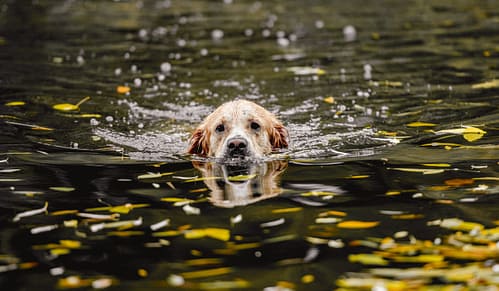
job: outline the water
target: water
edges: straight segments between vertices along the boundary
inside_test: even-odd
[[[268,1],[66,1],[0,2],[0,244],[0,285],[2,289],[19,290],[70,288],[131,290],[168,289],[330,290],[335,288],[398,289],[441,288],[459,286],[485,289],[497,285],[497,267],[498,121],[499,12],[495,1],[373,1],[307,1]],[[239,167],[190,160],[184,153],[190,133],[203,118],[222,103],[238,97],[255,101],[277,115],[291,132],[290,150],[265,162]],[[91,99],[68,111],[54,109],[54,104],[76,104],[87,96]]]

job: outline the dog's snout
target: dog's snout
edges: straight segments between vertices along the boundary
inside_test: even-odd
[[[234,138],[229,139],[227,144],[228,150],[229,155],[232,156],[242,155],[246,155],[248,148],[248,141],[245,139],[241,137],[234,137]]]

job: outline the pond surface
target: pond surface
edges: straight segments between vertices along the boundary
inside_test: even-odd
[[[101,289],[122,290],[188,289],[193,290],[389,290],[463,288],[496,290],[499,280],[499,145],[499,6],[496,1],[221,1],[8,1],[0,1],[0,289],[7,290]],[[239,98],[255,101],[277,115],[289,129],[292,138],[289,150],[271,157],[269,161],[236,167],[201,161],[192,162],[184,153],[190,133],[198,123],[221,103]]]

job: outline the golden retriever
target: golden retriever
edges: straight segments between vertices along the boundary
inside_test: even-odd
[[[287,148],[289,135],[287,130],[279,120],[271,113],[262,107],[250,101],[244,100],[236,100],[224,104],[217,108],[214,112],[207,116],[204,120],[197,128],[192,135],[189,142],[188,153],[206,157],[210,157],[226,159],[260,158],[272,152],[273,150]]]

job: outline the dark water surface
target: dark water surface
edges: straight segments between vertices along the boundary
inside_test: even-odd
[[[499,6],[497,1],[169,1],[24,1],[0,0],[0,290],[104,289],[121,290],[179,289],[204,290],[438,290],[448,288],[495,291],[499,286],[499,107]],[[275,155],[266,162],[239,167],[191,161],[184,153],[189,134],[205,116],[221,103],[237,98],[253,100],[276,114],[290,130],[292,142],[289,151]]]

